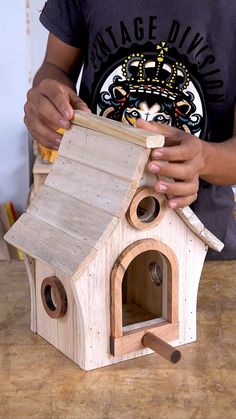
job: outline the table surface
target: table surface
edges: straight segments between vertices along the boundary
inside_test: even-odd
[[[236,419],[236,285],[236,261],[214,262],[205,263],[200,284],[198,299],[198,341],[181,347],[182,359],[178,364],[171,364],[156,354],[147,356],[89,372],[84,372],[70,360],[43,339],[30,331],[30,296],[27,275],[22,261],[0,261],[0,419],[12,418],[76,419]]]

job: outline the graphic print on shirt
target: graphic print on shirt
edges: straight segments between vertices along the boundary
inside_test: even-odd
[[[119,60],[109,67],[96,89],[93,101],[93,109],[97,114],[132,125],[136,125],[136,120],[140,117],[148,121],[154,121],[164,123],[178,128],[201,137],[205,131],[205,109],[200,86],[197,81],[190,72],[186,65],[181,62],[181,57],[177,60],[168,55],[168,47],[165,42],[160,42],[157,46],[153,45],[153,51],[131,53],[126,57]]]

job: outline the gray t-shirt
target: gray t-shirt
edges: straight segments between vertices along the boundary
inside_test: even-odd
[[[119,0],[102,1],[86,0],[48,0],[40,16],[41,22],[48,30],[67,44],[84,49],[85,54],[80,96],[91,108],[95,113],[130,124],[140,117],[168,124],[194,134],[207,141],[221,142],[231,137],[233,129],[233,117],[236,93],[235,75],[236,71],[235,53],[236,49],[236,3],[231,0],[191,0],[172,1],[154,0]],[[201,181],[198,199],[191,207],[209,230],[225,243],[225,249],[220,253],[209,250],[208,259],[236,259],[236,224],[233,214],[233,194],[230,186],[217,186]]]

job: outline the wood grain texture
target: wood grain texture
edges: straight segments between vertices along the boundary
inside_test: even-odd
[[[85,335],[85,343],[81,367],[86,370],[92,369],[145,355],[152,352],[140,343],[147,326],[150,327],[152,320],[140,332],[139,340],[140,345],[137,351],[137,343],[132,336],[133,329],[126,326],[124,332],[130,332],[124,340],[122,335],[113,346],[121,354],[113,357],[110,353],[111,320],[110,313],[110,300],[111,296],[110,283],[110,274],[117,259],[128,246],[139,240],[151,239],[168,246],[175,255],[179,264],[179,284],[178,288],[179,298],[179,306],[178,310],[179,324],[175,332],[179,334],[179,339],[170,331],[164,328],[162,338],[175,347],[181,345],[192,342],[196,339],[196,309],[199,280],[207,248],[201,239],[196,236],[182,221],[178,215],[172,210],[167,207],[165,217],[153,230],[137,230],[130,226],[125,217],[120,222],[106,244],[98,253],[85,272],[81,275],[75,275],[72,283],[75,297],[79,300],[82,317],[82,325]],[[163,309],[164,317],[168,318],[168,303]]]
[[[170,345],[153,334],[149,332],[144,335],[142,342],[145,347],[149,347],[156,352],[165,358],[169,361],[173,363],[177,363],[180,359],[181,357],[181,353]]]
[[[176,212],[190,229],[207,244],[210,248],[219,252],[223,249],[224,245],[221,241],[206,228],[204,226],[199,219],[194,213],[189,206],[179,209],[175,209]]]
[[[40,156],[36,156],[36,158],[33,167],[33,187],[31,193],[30,200],[30,204],[43,186],[46,179],[52,168],[53,167],[51,163],[43,161]]]
[[[30,207],[28,208],[27,213],[43,221],[73,237],[93,248],[98,248],[105,243],[108,237],[109,237],[119,221],[117,217],[114,217],[110,214],[89,204],[85,203],[49,187],[45,186],[41,192],[33,201]]]
[[[111,328],[113,355],[122,355],[129,351],[132,345],[132,351],[136,351],[140,349],[140,339],[142,340],[143,334],[140,336],[140,328],[145,334],[151,327],[152,331],[156,327],[155,335],[159,336],[159,333],[165,334],[165,326],[168,330],[168,335],[171,340],[178,338],[178,317],[179,313],[178,306],[178,263],[174,253],[171,250],[171,249],[162,243],[152,239],[137,241],[125,249],[123,253],[118,257],[111,274]],[[156,318],[156,326],[153,320],[152,325],[143,327],[142,323],[136,324],[136,328],[127,333],[123,331],[122,323],[122,282],[124,279],[124,274],[130,264],[139,255],[148,251],[154,251],[165,256],[169,268],[166,275],[163,280],[166,284],[167,295],[162,297],[167,300],[167,317],[161,324],[159,319],[160,315]],[[138,281],[138,273],[133,278],[133,283],[134,293],[138,295],[135,301],[140,305],[155,312],[151,303],[151,295],[148,293],[149,289],[148,282],[145,284],[145,272],[141,276],[142,282]],[[119,349],[117,349],[116,342],[117,337],[119,344]],[[124,341],[124,346],[122,349],[122,341]],[[155,289],[151,291],[155,294]],[[173,333],[170,338],[172,328]],[[130,335],[128,339],[126,335]]]
[[[223,249],[224,244],[206,228],[189,206],[179,209],[174,209],[174,210],[182,220],[194,234],[200,238],[205,244],[207,246],[219,252]],[[140,181],[139,187],[153,187],[154,183],[156,182],[157,176],[149,173],[145,171]]]
[[[83,345],[84,344],[83,337],[83,326],[79,302],[75,303],[69,276],[68,276],[57,270],[52,268],[37,260],[36,263],[36,293],[38,297],[37,302],[37,333],[45,339],[71,359],[78,363],[82,363]],[[50,318],[45,310],[41,296],[41,287],[44,279],[44,277],[56,276],[61,282],[65,290],[67,299],[67,310],[64,317],[56,319]],[[78,319],[79,321],[79,328],[78,325]]]
[[[235,305],[236,293],[235,281],[236,261],[216,261],[206,262],[203,270],[198,297],[198,340],[190,345],[184,345],[181,349],[182,357],[180,362],[174,365],[155,353],[87,373],[38,335],[31,332],[29,327],[30,317],[29,284],[23,262],[15,261],[0,261],[0,361],[1,419],[52,419],[119,419],[180,419],[235,419],[236,360],[235,356],[236,338],[236,309]]]
[[[17,244],[30,255],[46,262],[68,274],[74,275],[77,267],[81,272],[94,256],[96,252],[106,241],[110,236],[118,223],[118,219],[123,217],[136,190],[148,159],[150,151],[134,144],[115,139],[112,146],[105,146],[110,140],[108,136],[96,132],[97,145],[93,141],[93,130],[84,130],[78,126],[74,126],[63,138],[61,148],[66,157],[59,156],[53,166],[43,163],[38,159],[35,164],[34,171],[35,176],[47,176],[48,170],[50,172],[36,199],[32,203],[27,210],[28,215],[24,215],[14,226],[14,231],[8,234],[5,239]],[[28,221],[33,234],[29,231]],[[94,143],[94,153],[91,152]],[[61,243],[55,247],[55,243]],[[104,149],[106,153],[104,158]]]
[[[36,302],[36,292],[35,275],[36,277],[35,268],[35,260],[25,253],[23,253],[25,266],[27,271],[30,289],[31,312],[31,328],[32,332],[36,333],[37,331],[37,323]]]
[[[28,214],[23,214],[15,225],[9,231],[6,236],[6,240],[14,246],[18,245],[21,249],[32,257],[43,261],[52,266],[72,276],[77,271],[79,266],[82,272],[85,264],[89,263],[90,258],[93,258],[96,250],[63,232],[51,226]]]
[[[101,132],[108,135],[112,138],[116,137],[133,143],[141,146],[149,148],[162,147],[164,144],[164,136],[157,134],[155,135],[146,130],[136,128],[127,124],[124,124],[120,122],[108,119],[107,118],[91,114],[87,112],[76,110],[73,118],[72,123],[80,125],[87,128]]]
[[[96,131],[89,130],[83,127],[72,125],[70,129],[65,132],[60,147],[60,156],[97,169],[123,179],[135,180],[140,179],[143,173],[143,170],[148,159],[150,151],[139,146],[112,136],[106,135]]]
[[[111,273],[111,326],[112,336],[119,337],[123,335],[122,326],[122,282],[124,278],[124,274],[132,261],[139,255],[148,251],[154,251],[165,256],[170,267],[170,272],[168,272],[168,276],[162,279],[167,282],[168,295],[166,296],[168,303],[167,320],[172,323],[178,322],[178,263],[174,253],[173,253],[169,247],[160,242],[153,239],[147,239],[145,240],[138,240],[126,248],[118,258]],[[148,291],[148,284],[143,284],[144,280],[142,283],[138,284],[142,289],[142,294]],[[148,295],[148,299],[146,302],[146,310],[149,303],[150,295]],[[145,295],[141,297],[145,305]],[[141,303],[139,295],[137,302]],[[135,278],[134,277],[135,282],[134,287],[137,286]]]
[[[107,212],[115,216],[120,217],[124,214],[137,188],[138,184],[136,180],[132,181],[120,178],[102,171],[81,164],[73,161],[58,157],[50,176],[46,179],[45,185],[49,187],[90,205],[94,207]]]

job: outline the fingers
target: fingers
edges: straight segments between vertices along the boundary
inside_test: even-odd
[[[199,159],[199,166],[204,164],[202,156],[203,154],[202,149],[203,151],[202,141],[193,135],[178,133],[178,141],[173,142],[172,137],[168,142],[169,139],[165,137],[166,141],[165,147],[154,149],[151,154],[151,159],[154,160],[179,161],[185,161],[195,159]],[[175,143],[171,147],[171,143]]]
[[[187,181],[193,178],[196,174],[197,173],[200,166],[197,161],[183,161],[175,163],[171,163],[164,161],[159,160],[157,161],[153,161],[149,162],[148,167],[148,169],[151,173],[156,174],[163,176],[168,177],[179,180],[187,180]]]
[[[58,149],[62,137],[55,132],[59,128],[63,128],[68,129],[70,126],[70,122],[74,114],[74,108],[80,109],[88,112],[90,111],[86,104],[83,102],[71,88],[53,80],[47,79],[40,83],[40,85],[29,90],[27,97],[27,101],[24,108],[25,112],[25,123],[33,138],[42,144],[54,149]]]
[[[72,102],[73,104],[73,108],[76,110],[80,110],[91,113],[91,111],[85,102],[80,98],[76,95],[76,99],[75,97]]]
[[[58,111],[54,104],[44,95],[42,95],[40,91],[34,90],[32,89],[28,94],[28,100],[25,106],[25,111],[26,119],[29,125],[34,124],[34,118],[36,117],[46,124],[50,123],[51,124],[58,128],[58,127],[69,128],[70,124],[69,120],[65,119]]]
[[[164,193],[169,199],[168,206],[172,208],[180,208],[190,204],[196,200],[199,187],[198,166],[197,160],[193,162],[191,161],[169,162],[160,160],[156,161],[149,161],[148,169],[151,173],[156,174],[160,177],[154,186],[155,190],[160,193]],[[173,179],[177,180],[179,181],[173,181]]]
[[[197,199],[197,194],[199,186],[199,181],[197,175],[195,178],[188,182],[187,181],[183,182],[173,182],[173,180],[163,179],[158,179],[153,188],[159,193],[163,193],[167,196],[168,200],[168,206],[171,208],[181,208],[187,205],[189,205]]]
[[[171,126],[165,124],[159,123],[152,121],[153,122],[148,122],[140,118],[140,119],[137,120],[136,125],[139,129],[140,128],[154,132],[161,134],[165,136],[171,136],[176,137],[176,134],[177,136],[179,130],[178,129]]]
[[[43,145],[49,148],[56,150],[58,150],[62,137],[63,136],[56,132],[56,130],[52,129],[41,121],[40,119],[35,116],[34,118],[34,122],[30,127],[30,131],[33,138]],[[25,117],[24,121],[27,127],[28,127],[28,121],[26,117]]]
[[[197,198],[198,194],[197,193],[193,195],[189,195],[186,197],[176,197],[173,199],[169,199],[167,202],[168,207],[173,208],[171,209],[176,209],[183,208],[192,204]]]
[[[168,199],[168,206],[172,208],[180,208],[190,204],[196,200],[199,187],[199,173],[204,165],[202,149],[202,142],[196,137],[179,129],[165,125],[156,123],[150,123],[140,119],[137,123],[137,126],[144,129],[159,133],[165,136],[165,146],[162,148],[154,149],[151,154],[151,160],[148,165],[149,172],[158,175],[158,179],[153,188],[159,193],[164,193]]]
[[[45,98],[49,99],[51,103],[52,103],[59,118],[65,118],[65,120],[70,121],[73,116],[73,109],[70,103],[70,96],[76,94],[70,88],[59,83],[53,80],[46,79],[41,82],[38,88],[41,95]]]

